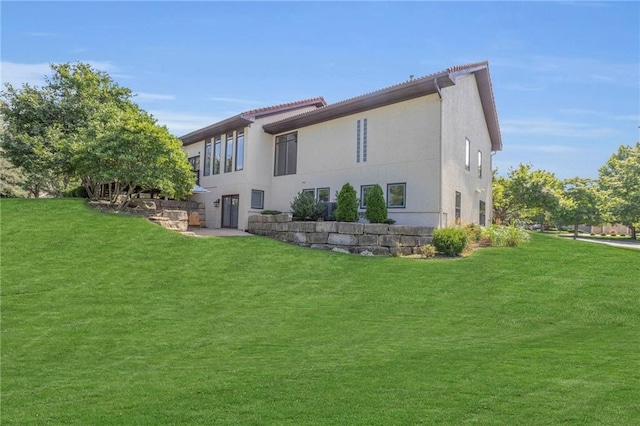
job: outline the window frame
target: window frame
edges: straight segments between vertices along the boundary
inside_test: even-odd
[[[212,169],[213,167],[212,174],[215,175],[220,174],[222,167],[221,168],[222,158],[221,135],[214,137],[213,149],[212,162]]]
[[[361,185],[360,190],[360,209],[366,209],[366,198],[365,191],[369,190],[375,186],[375,184],[369,184],[365,185]]]
[[[205,140],[205,145],[204,149],[205,155],[204,165],[203,176],[208,176],[211,174],[212,158],[212,142],[210,138]]]
[[[300,191],[304,194],[305,193],[310,193],[315,201],[316,193],[316,192],[315,188],[307,188]]]
[[[240,130],[235,132],[236,133],[235,140],[235,160],[234,158],[235,171],[242,171],[244,167],[244,130]]]
[[[486,202],[483,200],[479,200],[479,225],[482,226],[486,226]]]
[[[320,187],[322,188],[317,188],[316,193],[316,197],[317,202],[324,203],[329,203],[330,201],[330,187]],[[320,197],[320,193],[321,191],[325,191],[327,192],[327,196],[326,201],[321,200]]]
[[[478,163],[477,165],[478,169],[477,170],[478,178],[480,178],[481,179],[483,175],[483,169],[482,171],[483,162],[482,153],[479,149],[478,151],[478,155],[477,159]]]
[[[462,199],[461,192],[457,191],[455,191],[455,202],[454,219],[454,223],[456,224],[460,224],[461,222],[461,209]]]
[[[225,142],[225,156],[224,173],[229,173],[233,171],[234,144],[234,132],[226,133]]]
[[[406,207],[406,201],[407,197],[406,182],[398,182],[396,183],[391,183],[387,184],[387,197],[386,201],[388,210],[389,209],[407,208]],[[393,186],[401,186],[403,189],[403,196],[402,205],[392,205],[391,202],[391,197],[390,193]]]
[[[297,159],[298,137],[298,131],[275,136],[274,151],[274,177],[280,176],[293,175],[297,173]],[[292,156],[295,160],[293,166],[290,162]],[[284,151],[283,158],[280,158],[280,151]],[[283,173],[279,173],[279,169],[283,169]],[[284,145],[284,150],[279,149]],[[284,167],[279,167],[282,163]]]
[[[250,201],[252,210],[253,209],[264,209],[264,190],[260,190],[252,189],[251,192],[251,199]],[[254,204],[254,193],[256,194],[260,193],[260,205],[258,206]]]
[[[471,150],[470,141],[468,138],[465,138],[465,168],[468,172],[470,169],[470,155]]]

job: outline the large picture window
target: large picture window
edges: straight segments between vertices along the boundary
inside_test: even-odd
[[[225,164],[224,173],[232,172],[233,160],[233,133],[229,133],[231,134],[227,134],[226,139],[225,156],[226,154],[225,160]]]
[[[235,170],[238,171],[243,170],[244,154],[244,131],[238,131],[236,137],[236,149],[235,166]]]
[[[205,142],[205,165],[203,173],[204,176],[207,176],[211,174],[212,154],[212,146],[211,141],[212,140],[208,139]]]
[[[214,157],[213,160],[213,174],[220,174],[221,166],[221,138],[222,137],[218,136],[215,138],[213,154]]]
[[[274,175],[277,176],[295,174],[297,166],[297,132],[287,134],[276,137],[274,169]]]
[[[406,183],[394,183],[387,185],[387,208],[406,208]]]
[[[260,190],[252,190],[251,193],[251,208],[258,209],[263,209],[264,207],[264,191]]]

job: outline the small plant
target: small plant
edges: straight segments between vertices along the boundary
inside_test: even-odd
[[[624,233],[620,233],[619,235],[620,237],[624,237],[627,235]]]
[[[601,233],[600,235],[601,237],[605,237],[606,235],[606,233]]]
[[[336,197],[337,205],[335,212],[335,217],[337,221],[350,222],[355,222],[358,218],[358,201],[356,191],[349,183],[345,183]]]
[[[591,236],[595,236],[595,233],[591,232],[593,233],[590,233]]]
[[[384,222],[387,224],[392,225],[396,223],[397,222],[393,219],[389,218]]]
[[[616,234],[616,230],[612,229],[610,232],[610,236],[615,237],[617,233]]]
[[[291,205],[291,209],[293,216],[303,220],[310,220],[314,221],[320,218],[323,212],[322,206],[316,202],[312,194],[304,192],[299,192],[292,202]]]
[[[420,246],[419,250],[423,258],[431,258],[435,257],[436,253],[436,249],[434,245],[430,244],[427,244]]]
[[[467,235],[460,227],[451,227],[449,228],[441,228],[434,231],[432,239],[432,243],[438,252],[442,253],[449,256],[457,256],[461,254],[467,245]]]
[[[275,215],[280,214],[283,212],[276,210],[264,210],[260,213],[263,215]]]
[[[492,246],[515,247],[530,240],[531,236],[525,229],[512,222],[509,226],[503,226],[493,225],[484,231],[484,236],[489,238]]]
[[[466,225],[462,228],[466,235],[467,235],[467,239],[469,243],[476,243],[481,240],[482,234],[482,229],[476,224],[471,223],[473,224],[470,224]]]
[[[369,220],[370,223],[386,223],[388,214],[382,188],[376,183],[369,191],[367,196],[365,217]]]
[[[363,250],[360,254],[362,256],[373,256],[375,255],[371,252],[367,250]]]

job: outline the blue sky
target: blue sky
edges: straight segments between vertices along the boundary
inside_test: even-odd
[[[85,61],[108,73],[119,83],[137,92],[136,101],[178,136],[246,110],[320,96],[333,103],[407,80],[410,75],[421,76],[462,64],[488,59],[505,150],[493,157],[501,175],[521,161],[555,173],[559,177],[597,177],[598,170],[621,144],[633,144],[640,139],[640,2],[192,2],[1,2],[2,82],[42,84],[49,63]]]

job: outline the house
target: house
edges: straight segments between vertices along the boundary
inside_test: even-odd
[[[440,227],[461,223],[489,224],[492,210],[492,155],[503,148],[487,61],[458,66],[329,105],[320,97],[245,112],[182,136],[183,148],[199,178],[199,186],[205,190],[190,197],[206,205],[206,226],[212,228],[224,227],[246,229],[249,216],[267,209],[289,211],[291,202],[299,191],[309,191],[321,202],[333,202],[342,184],[349,182],[359,193],[361,211],[365,210],[366,192],[372,185],[379,184],[385,192],[389,215],[397,224]]]

